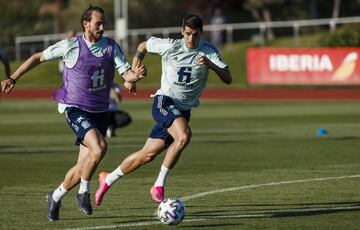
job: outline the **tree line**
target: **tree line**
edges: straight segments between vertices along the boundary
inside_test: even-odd
[[[360,0],[186,0],[180,1],[158,0],[129,0],[128,3],[129,8],[128,13],[129,20],[128,27],[132,29],[139,28],[174,26],[180,26],[181,19],[187,14],[192,13],[199,14],[204,20],[206,25],[209,23],[215,8],[220,8],[225,16],[228,23],[252,22],[257,21],[297,20],[306,19],[357,16],[360,11]],[[62,33],[70,29],[81,30],[80,21],[81,11],[86,8],[88,4],[98,5],[104,8],[108,17],[107,29],[114,29],[114,0],[94,0],[90,1],[80,0],[16,0],[12,1],[4,0],[0,0],[0,24],[2,31],[0,38],[0,46],[13,46],[15,36],[21,36],[39,34]],[[267,37],[271,39],[273,35],[271,30],[267,32]]]

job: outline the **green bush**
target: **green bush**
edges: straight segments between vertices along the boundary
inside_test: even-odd
[[[349,47],[360,46],[360,24],[348,24],[339,28],[333,33],[327,34],[322,37],[320,41],[319,41],[322,46],[335,47]]]

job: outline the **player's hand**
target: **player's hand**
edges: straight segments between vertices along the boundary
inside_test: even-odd
[[[129,82],[125,81],[124,84],[125,89],[131,94],[135,95],[137,94],[136,89],[136,84],[134,83]]]
[[[144,78],[147,74],[147,69],[144,65],[140,65],[142,66],[133,67],[133,70],[135,73],[139,78],[140,79]]]
[[[1,82],[1,89],[3,93],[8,94],[11,92],[15,85],[15,81],[11,79],[6,79],[2,81]]]
[[[200,66],[203,66],[201,67],[212,69],[214,64],[202,53],[198,53],[200,54],[197,56],[197,60]]]

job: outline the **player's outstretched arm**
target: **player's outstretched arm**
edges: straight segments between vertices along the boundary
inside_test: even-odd
[[[143,42],[138,45],[137,50],[134,56],[132,63],[132,73],[133,71],[136,75],[136,78],[134,79],[130,77],[124,78],[126,82],[134,83],[140,80],[145,77],[147,73],[147,69],[146,68],[142,63],[142,61],[146,53],[146,42]]]
[[[142,63],[145,56],[147,52],[146,47],[146,41],[141,43],[140,43],[137,48],[136,52],[132,61],[132,67],[135,68],[142,66]]]
[[[2,92],[6,94],[10,93],[14,87],[18,79],[25,73],[41,63],[45,61],[45,59],[42,52],[38,52],[40,53],[36,53],[33,55],[22,64],[20,66],[9,78],[1,82]]]
[[[144,42],[142,43],[140,43],[134,56],[132,63],[132,69],[127,71],[124,75],[123,78],[124,78],[126,82],[132,83],[136,83],[137,82],[146,76],[147,72],[146,67],[142,64],[142,60],[145,55],[143,52],[146,52],[146,46],[146,42]],[[140,49],[145,51],[141,51],[140,52],[139,47],[141,47]],[[143,43],[145,44],[144,46]]]
[[[131,93],[136,94],[136,87],[135,83],[142,79],[143,78],[147,75],[147,71],[146,67],[142,64],[142,61],[146,53],[146,42],[141,42],[138,46],[132,62],[132,70],[128,70],[123,76],[125,80],[124,87]],[[132,73],[135,73],[135,79],[132,75]]]

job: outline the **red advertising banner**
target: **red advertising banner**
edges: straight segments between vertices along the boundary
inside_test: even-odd
[[[292,84],[301,85],[306,85],[310,84],[319,85],[360,85],[360,64],[359,62],[360,48],[249,48],[247,51],[247,80],[249,84],[265,84],[288,85]]]

